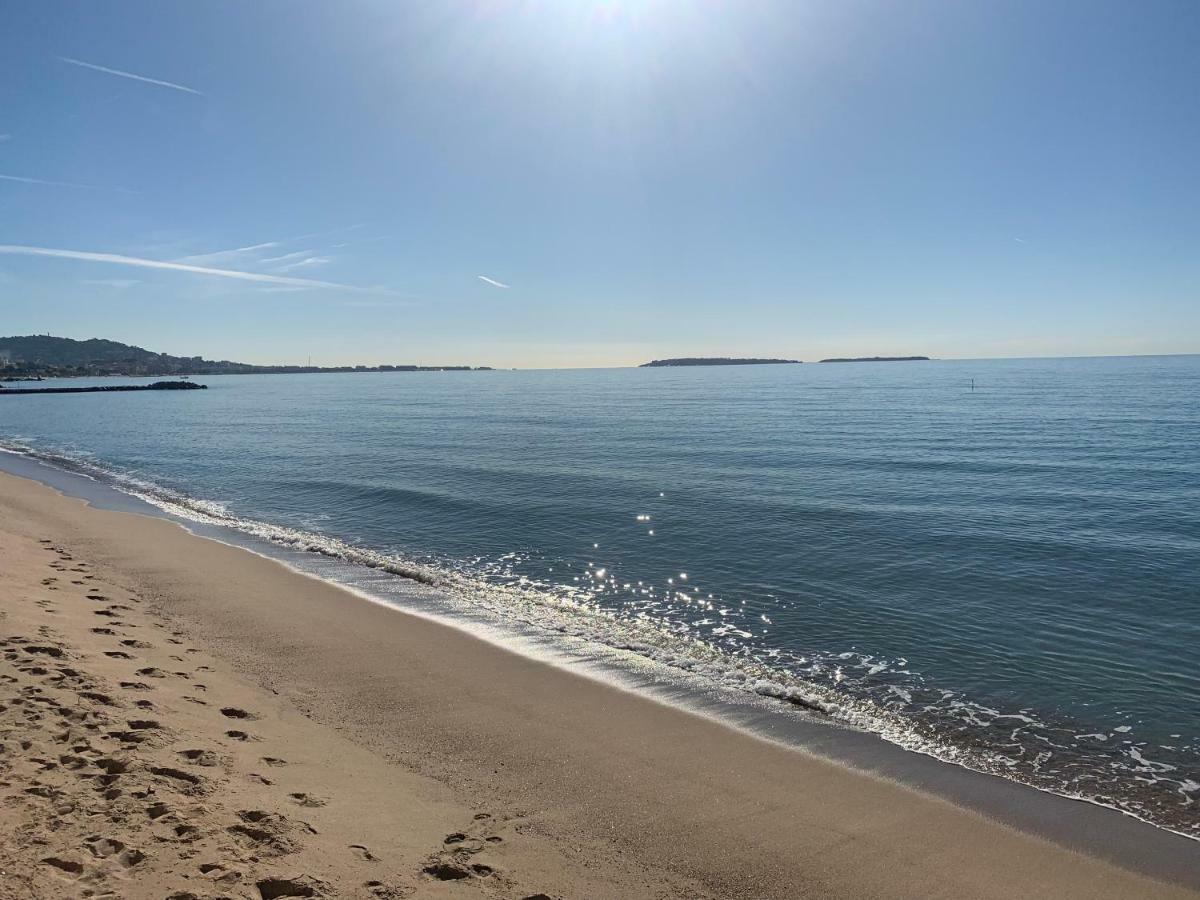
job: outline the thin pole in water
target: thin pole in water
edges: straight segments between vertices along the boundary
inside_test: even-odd
[[[974,392],[975,388],[975,381],[973,377],[971,380],[971,391]]]

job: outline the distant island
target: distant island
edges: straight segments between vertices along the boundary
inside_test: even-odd
[[[156,376],[238,374],[286,374],[309,373],[450,371],[485,371],[491,368],[460,365],[437,366],[395,365],[322,367],[307,365],[258,365],[228,361],[212,361],[199,357],[181,357],[150,351],[139,347],[102,339],[77,340],[46,335],[0,337],[0,381],[36,380],[49,377],[108,376]]]
[[[799,360],[764,358],[675,358],[671,359],[656,360],[640,365],[641,367],[719,366],[742,365],[787,364],[801,364]]]
[[[876,356],[874,357],[842,358],[831,358],[819,360],[823,363],[867,362],[911,361],[928,361],[931,357],[921,356],[885,357]]]

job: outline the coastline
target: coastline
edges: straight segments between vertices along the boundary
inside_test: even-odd
[[[447,805],[374,836],[394,846],[396,888],[434,895],[450,886],[422,872],[438,842],[429,836],[460,813],[482,809],[520,834],[486,848],[490,875],[462,879],[495,896],[729,896],[1179,897],[1196,895],[1030,836],[910,788],[753,737],[708,719],[514,653],[437,622],[379,605],[250,552],[190,534],[170,521],[91,507],[34,482],[0,474],[0,529],[22,566],[37,555],[37,541],[49,540],[113,585],[140,598],[196,648],[238,678],[248,706],[269,704],[306,745],[341,747],[361,762],[363,778],[385,793],[396,780]],[[312,864],[347,897],[364,888],[342,883],[348,861],[332,859]],[[192,727],[227,754],[226,719]],[[339,749],[337,766],[314,765],[313,778],[334,778],[348,768]],[[323,816],[340,808],[345,821],[348,803],[334,783]],[[83,659],[99,655],[81,632],[69,652]],[[79,623],[60,613],[63,633]],[[23,860],[7,860],[6,869],[17,872]]]

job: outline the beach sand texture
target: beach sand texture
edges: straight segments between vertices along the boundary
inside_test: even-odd
[[[448,626],[383,607],[249,552],[195,536],[166,520],[94,509],[32,481],[0,474],[0,897],[243,898],[316,897],[693,898],[1149,898],[1198,896],[1022,834],[942,801],[498,648]]]

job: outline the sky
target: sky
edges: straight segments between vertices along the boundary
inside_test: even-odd
[[[60,1],[0,7],[0,333],[112,338],[167,353],[263,363],[484,365],[518,367],[616,366],[673,356],[927,355],[952,358],[1200,352],[1200,3],[1182,2],[883,0],[489,0],[286,2]]]

